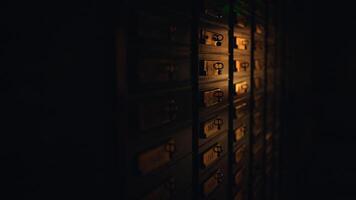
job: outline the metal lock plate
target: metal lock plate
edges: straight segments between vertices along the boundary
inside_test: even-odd
[[[222,46],[222,44],[224,40],[224,36],[221,34],[216,32],[208,31],[204,29],[201,29],[200,38],[201,41],[200,42],[201,44],[213,46]]]
[[[147,174],[167,164],[172,160],[172,156],[174,153],[176,149],[175,141],[174,140],[170,140],[164,144],[147,151],[142,153],[138,156],[138,169],[141,173],[143,175]]]
[[[218,169],[216,172],[203,183],[203,195],[206,197],[210,195],[223,181],[224,174],[222,169]]]
[[[234,71],[237,72],[247,72],[249,68],[250,64],[249,66],[249,62],[241,62],[237,60],[235,60],[234,63]]]
[[[235,48],[241,50],[248,50],[249,40],[245,39],[246,38],[235,37]]]
[[[215,76],[220,75],[223,73],[224,67],[224,63],[218,60],[201,60],[200,63],[200,76]]]
[[[206,138],[207,138],[215,134],[219,131],[220,131],[222,126],[224,122],[220,117],[216,117],[203,123],[203,137]]]
[[[214,162],[218,160],[218,159],[221,155],[223,151],[223,148],[221,144],[217,143],[211,148],[207,151],[203,153],[202,158],[202,164],[203,168],[205,168],[209,166],[214,163]]]
[[[212,89],[214,90],[203,91],[203,103],[205,107],[210,107],[219,103],[223,101],[224,95],[223,91],[220,89]]]
[[[235,95],[240,96],[246,94],[248,91],[249,86],[247,82],[248,81],[246,81],[239,83],[235,84]]]
[[[247,127],[245,126],[243,126],[235,130],[235,142],[240,142],[244,136],[245,136],[247,131]]]
[[[175,186],[175,180],[176,179],[172,178],[165,183],[161,185],[157,188],[141,199],[144,200],[170,200],[172,197],[173,192],[174,194]]]
[[[236,164],[238,164],[242,161],[244,153],[246,149],[246,145],[242,145],[235,153],[235,160]]]

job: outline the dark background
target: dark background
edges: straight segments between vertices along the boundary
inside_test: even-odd
[[[117,160],[118,150],[116,146],[118,127],[115,126],[115,111],[121,111],[116,107],[118,99],[115,95],[115,69],[106,67],[115,65],[115,46],[114,39],[115,27],[120,22],[116,20],[120,12],[120,2],[106,4],[102,2],[94,1],[89,2],[79,1],[54,3],[44,2],[21,2],[7,1],[2,7],[1,16],[2,38],[1,90],[2,96],[1,113],[3,117],[0,145],[2,165],[1,179],[4,185],[2,195],[11,195],[3,199],[69,199],[73,198],[112,199],[119,196],[116,188],[120,188],[119,174],[120,164]],[[355,104],[353,77],[356,71],[353,63],[355,55],[354,49],[354,13],[353,6],[345,1],[321,2],[302,0],[288,0],[281,3],[283,12],[282,25],[283,37],[279,38],[284,44],[283,49],[283,123],[281,171],[281,200],[304,199],[355,199],[356,164],[354,160],[355,134],[354,122]]]

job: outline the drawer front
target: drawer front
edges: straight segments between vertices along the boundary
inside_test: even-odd
[[[217,199],[224,199],[227,197],[225,197],[227,193],[227,177],[226,179],[228,172],[227,163],[227,157],[225,156],[218,164],[203,176],[199,179],[200,185],[200,199],[210,199],[208,200]]]
[[[201,172],[212,166],[213,166],[227,153],[228,149],[227,134],[223,134],[222,137],[218,138],[217,140],[213,141],[201,148],[200,153],[200,163]]]
[[[145,99],[143,98],[138,101],[133,109],[137,109],[137,119],[140,131],[145,131],[166,125],[174,124],[185,121],[191,119],[191,91],[176,91],[178,92],[173,92],[157,95],[152,96]]]
[[[250,109],[250,103],[248,98],[243,98],[245,99],[242,99],[235,104],[234,111],[234,116],[233,116],[235,120],[239,121],[248,116]]]
[[[211,27],[206,25],[206,26],[200,28],[199,41],[200,39],[200,52],[203,53],[205,52],[210,53],[218,53],[222,54],[223,53],[227,54],[228,52],[228,31],[224,29]]]
[[[237,59],[234,60],[234,76],[249,76],[250,74],[251,68],[250,61],[248,56],[238,56]]]
[[[245,35],[235,35],[234,38],[234,49],[237,53],[238,52],[246,54],[249,54],[251,49],[251,41],[249,36]]]
[[[135,73],[133,79],[134,79],[133,84],[137,86],[137,90],[147,87],[152,86],[163,86],[166,84],[176,84],[184,82],[189,82],[191,78],[190,73],[190,66],[191,61],[189,56],[176,56],[172,57],[168,55],[164,57],[159,57],[159,55],[153,55],[153,56],[137,60]]]
[[[258,37],[264,37],[265,33],[265,28],[263,24],[258,22],[256,22],[255,27],[255,35]]]
[[[254,80],[254,89],[257,90],[263,90],[264,88],[264,84],[263,80],[264,81],[262,77],[255,77]]]
[[[186,45],[190,45],[191,41],[190,27],[190,21],[186,18],[176,16],[166,15],[162,16],[158,15],[154,15],[141,12],[137,14],[137,33],[138,41],[143,40],[150,40],[155,41],[155,45],[158,44],[167,44],[171,45],[173,44]]]
[[[143,175],[145,175],[164,166],[168,164],[173,161],[172,157],[176,150],[176,141],[173,139],[171,139],[162,144],[158,146],[148,150],[142,153],[138,156],[138,168],[139,172]]]
[[[235,162],[238,166],[241,165],[242,165],[244,157],[245,157],[246,152],[246,148],[247,148],[245,144],[244,144],[242,145],[241,145],[235,153]]]
[[[254,48],[255,54],[259,56],[263,56],[264,54],[265,44],[264,40],[255,40],[255,44]]]
[[[245,122],[243,122],[241,126],[238,128],[234,130],[234,142],[237,144],[241,143],[247,136],[248,134],[248,124]]]
[[[236,98],[240,98],[244,96],[245,96],[250,93],[250,89],[251,89],[249,80],[247,79],[245,79],[245,80],[237,82],[238,83],[234,83],[234,97]]]
[[[200,56],[199,71],[199,77],[200,81],[216,80],[221,79],[227,79],[228,77],[228,73],[229,67],[228,58],[227,56],[223,56],[206,54],[201,54]]]
[[[214,22],[220,24],[227,24],[228,22],[228,11],[225,9],[228,4],[228,1],[226,0],[221,1],[211,0],[203,0],[202,5],[201,16],[205,19],[210,20],[208,21]]]
[[[201,85],[200,92],[201,109],[199,110],[202,112],[215,108],[228,103],[228,85],[227,81],[222,81],[220,82],[213,83],[211,84],[207,84]]]
[[[256,58],[258,59],[254,59],[254,70],[255,70],[254,72],[256,73],[260,73],[264,72],[264,60],[261,58]]]
[[[180,199],[180,197],[186,190],[187,186],[192,184],[191,180],[185,177],[192,177],[192,172],[191,168],[192,164],[192,157],[193,156],[189,155],[178,161],[175,165],[170,167],[155,174],[150,174],[136,178],[132,177],[128,179],[129,199],[140,199],[144,200],[155,199]]]
[[[200,142],[199,140],[200,145],[201,145],[208,141],[215,136],[228,130],[228,111],[224,110],[225,111],[215,114],[214,114],[204,118],[200,124]]]
[[[254,101],[255,109],[262,109],[264,105],[264,97],[261,93],[261,95],[257,95],[254,97]]]
[[[259,112],[255,112],[254,115],[254,123],[253,132],[255,133],[253,133],[255,137],[261,133],[262,132],[263,124],[263,118],[262,113],[258,111]]]
[[[235,173],[234,178],[234,184],[238,187],[243,187],[244,185],[245,179],[245,175],[247,170],[244,168],[243,168],[239,170]]]

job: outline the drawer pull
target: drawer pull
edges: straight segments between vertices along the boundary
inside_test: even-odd
[[[223,71],[224,67],[224,63],[217,61],[205,60],[201,60],[200,63],[200,75],[203,76],[210,76],[221,75]]]
[[[202,44],[216,46],[221,46],[222,44],[223,39],[224,41],[224,36],[221,34],[208,31],[206,31],[203,29],[201,29],[201,34],[200,32],[201,37],[201,41],[200,41]]]
[[[234,44],[235,48],[235,49],[242,50],[246,50],[248,49],[249,41],[247,39],[236,37],[234,37],[235,45]]]
[[[248,84],[246,81],[244,82],[233,85],[235,86],[235,95],[238,96],[246,94],[248,92],[248,88],[249,88]]]

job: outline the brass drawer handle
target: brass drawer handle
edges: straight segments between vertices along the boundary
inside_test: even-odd
[[[176,150],[176,144],[174,140],[172,140],[168,142],[165,147],[165,150],[171,154],[172,155]]]
[[[213,124],[216,126],[217,126],[218,129],[221,129],[221,127],[223,124],[223,119],[219,118],[218,118],[214,120]]]
[[[217,98],[218,102],[221,102],[223,99],[224,94],[223,91],[215,91],[213,94],[213,96]]]
[[[213,64],[213,68],[217,70],[219,75],[223,74],[222,73],[223,68],[224,70],[224,64],[222,62],[218,62]]]
[[[217,144],[214,148],[214,150],[213,148],[214,152],[218,154],[219,157],[220,155],[223,151],[223,146],[222,148],[221,144]]]

